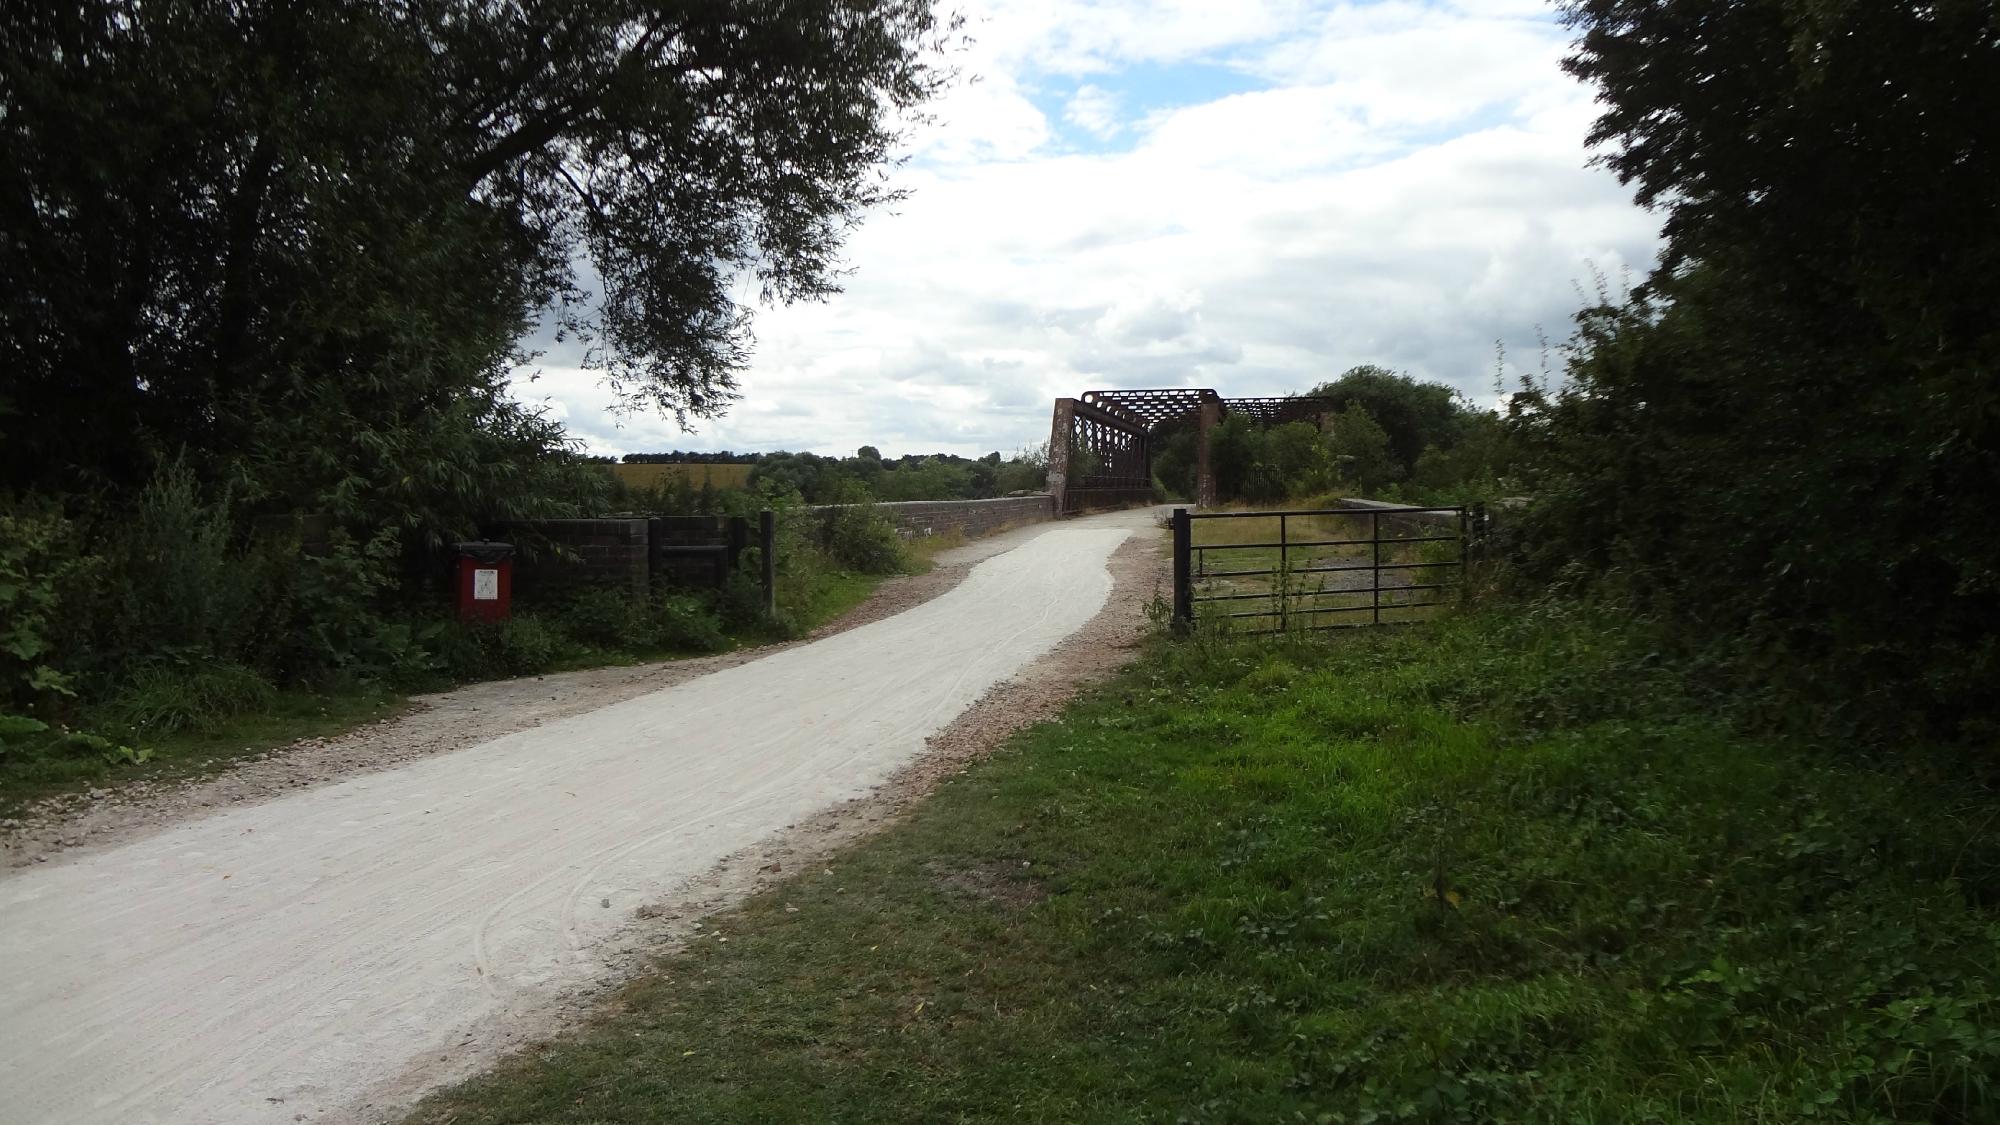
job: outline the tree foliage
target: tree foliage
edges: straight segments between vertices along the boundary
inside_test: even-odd
[[[1005,459],[996,451],[975,459],[949,454],[909,454],[896,458],[884,458],[874,446],[862,446],[855,457],[828,457],[802,451],[747,455],[755,465],[750,478],[751,488],[792,492],[811,503],[845,503],[856,499],[894,501],[992,498],[1013,491],[1037,491],[1046,487],[1044,455],[1030,450]]]
[[[1444,495],[1453,504],[1468,494],[1500,495],[1504,478],[1515,469],[1514,439],[1494,412],[1477,409],[1445,384],[1424,381],[1365,364],[1311,390],[1308,397],[1333,400],[1331,408],[1313,418],[1266,426],[1243,414],[1227,413],[1210,433],[1210,464],[1220,499],[1265,502],[1326,496],[1330,493],[1396,499],[1419,465],[1427,468],[1418,484],[1425,492]],[[1152,436],[1153,465],[1160,488],[1170,495],[1194,496],[1199,441],[1195,422],[1190,418],[1168,423]]]
[[[1517,426],[1544,472],[1533,536],[1550,563],[1575,560],[1689,626],[1689,636],[1741,644],[1743,666],[1783,697],[1817,699],[1816,714],[1847,726],[1959,729],[1991,712],[1985,694],[2000,666],[2000,542],[1988,500],[2000,486],[2000,321],[1994,320],[2000,261],[2000,19],[1990,3],[1879,4],[1817,0],[1578,0],[1565,10],[1579,40],[1566,68],[1599,86],[1605,109],[1592,135],[1608,165],[1664,216],[1667,247],[1662,267],[1629,299],[1606,298],[1581,316],[1565,389],[1520,398]]]
[[[1408,477],[1426,448],[1455,444],[1465,419],[1476,413],[1448,385],[1432,382],[1423,382],[1376,365],[1366,364],[1347,369],[1339,378],[1310,390],[1309,396],[1330,399],[1336,410],[1345,411],[1358,405],[1386,434],[1389,455],[1395,466],[1387,479]]]
[[[366,479],[319,462],[426,449],[425,432],[457,423],[552,442],[498,393],[536,317],[587,341],[592,361],[622,395],[685,419],[723,408],[749,343],[747,313],[734,296],[741,277],[775,300],[813,299],[833,290],[841,235],[866,209],[895,196],[878,175],[903,121],[944,77],[927,61],[945,31],[922,0],[744,0],[722,3],[557,0],[280,3],[269,0],[88,0],[72,5],[10,5],[0,23],[0,368],[7,369],[4,466],[14,482],[139,486],[160,458],[183,446],[209,464],[249,458],[307,495]],[[364,446],[379,447],[328,454],[324,439]]]
[[[1394,453],[1391,435],[1358,398],[1328,420],[1328,445],[1343,479],[1354,482],[1365,494],[1373,495],[1381,488],[1406,474]]]

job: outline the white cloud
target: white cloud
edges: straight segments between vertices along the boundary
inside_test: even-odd
[[[1104,386],[1209,385],[1242,396],[1302,390],[1357,363],[1376,362],[1490,398],[1496,339],[1520,368],[1538,366],[1537,335],[1565,336],[1580,278],[1650,266],[1657,225],[1605,171],[1585,167],[1590,95],[1559,72],[1561,29],[1512,0],[1308,5],[991,0],[968,62],[985,75],[938,106],[941,122],[912,141],[913,162],[897,174],[914,193],[891,214],[874,215],[849,241],[847,291],[825,304],[760,311],[756,354],[732,413],[688,436],[656,417],[606,415],[609,398],[586,372],[554,367],[522,397],[548,397],[573,431],[602,453],[677,448],[850,451],[865,442],[888,452],[1011,450],[1046,437],[1050,399]],[[1175,71],[1129,72],[1183,62],[1252,75],[1261,88],[1192,100],[1175,97]],[[1090,136],[1120,139],[1101,151],[1072,151],[1054,133],[1038,101]]]
[[[1056,75],[1079,76],[1106,73],[1128,64],[1180,62],[1283,36],[1297,27],[1310,5],[1292,0],[1232,0],[1224,5],[1211,0],[1093,0],[987,0],[969,12],[968,29],[976,44],[972,60],[1014,72],[1029,66]]]
[[[946,165],[967,165],[986,160],[1011,160],[1025,157],[1046,143],[1051,134],[1046,118],[1024,94],[1010,76],[978,74],[957,85],[926,109],[935,122],[921,130],[912,149],[912,156]]]
[[[1108,139],[1118,134],[1123,126],[1119,96],[1098,86],[1087,84],[1078,89],[1065,106],[1064,117],[1066,121],[1101,139]]]

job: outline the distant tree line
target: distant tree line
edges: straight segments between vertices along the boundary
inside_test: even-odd
[[[1448,385],[1422,381],[1372,365],[1361,365],[1299,396],[1325,401],[1313,417],[1267,426],[1243,414],[1225,414],[1210,436],[1211,467],[1221,499],[1263,502],[1331,496],[1337,493],[1365,497],[1448,499],[1499,495],[1511,490],[1518,466],[1501,417],[1496,411],[1478,408]],[[1155,440],[1155,475],[1164,494],[1193,497],[1197,463],[1196,428],[1191,420],[1168,426]]]
[[[846,457],[825,456],[809,452],[729,453],[682,452],[626,454],[624,463],[708,463],[753,465],[747,486],[758,493],[795,496],[805,503],[819,504],[882,501],[981,499],[1046,489],[1046,459],[1039,451],[1027,450],[1008,458],[996,451],[974,459],[951,454],[909,454],[885,459],[875,446],[861,446],[855,455]]]
[[[619,462],[629,464],[671,464],[694,463],[732,464],[753,464],[765,454],[759,453],[736,453],[728,451],[712,452],[688,452],[674,451],[663,453],[629,453],[615,459]]]

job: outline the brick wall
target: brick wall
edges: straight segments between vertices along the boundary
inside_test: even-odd
[[[972,500],[886,502],[876,504],[875,509],[891,521],[904,538],[921,538],[959,531],[969,538],[986,534],[1006,526],[1048,521],[1055,517],[1055,500],[1051,494],[1035,494],[1030,496]]]
[[[513,586],[516,597],[531,601],[550,598],[583,586],[604,586],[642,599],[647,594],[649,570],[648,523],[643,518],[609,518],[601,519],[566,519],[497,523],[484,529],[487,537],[515,543]]]

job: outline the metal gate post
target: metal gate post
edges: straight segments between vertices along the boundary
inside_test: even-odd
[[[1191,541],[1191,522],[1187,508],[1176,508],[1172,515],[1173,557],[1173,601],[1172,616],[1174,629],[1183,631],[1192,625],[1192,595],[1190,569]]]
[[[1288,610],[1290,574],[1289,570],[1287,518],[1285,513],[1281,512],[1278,517],[1279,521],[1280,556],[1278,566],[1277,583],[1279,627],[1281,632],[1288,628]]]
[[[1373,625],[1381,624],[1380,612],[1381,604],[1381,556],[1380,511],[1371,512],[1372,586]]]
[[[1464,605],[1469,599],[1469,583],[1468,579],[1470,566],[1469,547],[1469,521],[1467,509],[1462,506],[1457,510],[1458,522],[1458,543],[1457,592],[1459,604]]]

